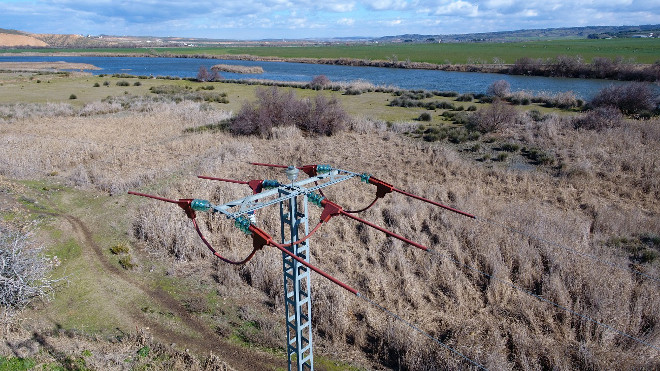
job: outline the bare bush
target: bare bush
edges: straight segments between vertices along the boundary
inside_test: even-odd
[[[513,107],[499,100],[495,100],[489,107],[480,110],[472,114],[469,119],[468,128],[472,130],[476,130],[485,133],[500,130],[506,127],[513,125],[518,115],[517,110]]]
[[[495,96],[500,98],[504,98],[510,95],[510,83],[505,80],[497,80],[490,85],[487,90],[487,95]]]
[[[557,76],[573,76],[576,72],[580,70],[583,64],[583,60],[581,56],[574,56],[560,55],[555,58],[554,62],[551,67],[552,75]]]
[[[610,86],[603,89],[591,100],[591,105],[595,107],[611,106],[617,108],[625,114],[636,114],[656,109],[658,103],[659,97],[648,84],[642,83],[629,83],[624,85]]]
[[[321,90],[325,88],[330,86],[331,82],[329,78],[327,76],[323,75],[317,75],[312,79],[310,83],[310,87],[317,90]]]
[[[570,109],[581,105],[581,101],[578,100],[575,94],[571,90],[566,92],[562,92],[558,93],[553,97],[549,101],[546,105],[548,106],[555,107],[563,109]]]
[[[7,123],[22,119],[33,117],[54,117],[69,116],[74,114],[75,110],[73,106],[67,103],[48,103],[44,104],[24,103],[16,103],[18,104],[0,105],[0,123]]]
[[[257,101],[253,103],[245,103],[237,115],[231,120],[230,127],[231,131],[238,134],[249,135],[255,134],[266,138],[271,137],[273,128],[278,127],[292,125],[304,131],[321,135],[331,135],[344,128],[348,119],[347,115],[336,98],[328,98],[323,95],[318,95],[312,100],[298,100],[292,90],[284,91],[275,87],[266,89],[258,88],[256,92]]]
[[[6,318],[11,316],[14,312],[25,307],[37,299],[48,300],[54,289],[54,285],[60,280],[51,278],[51,271],[58,259],[46,257],[43,253],[43,247],[34,246],[30,243],[28,235],[13,231],[0,227],[0,308]]]
[[[221,81],[222,79],[217,69],[212,69],[211,73],[208,70],[205,66],[200,66],[198,73],[196,77],[197,81],[202,82],[210,82]]]
[[[308,118],[300,123],[299,127],[304,130],[321,135],[325,135],[329,136],[334,134],[339,131],[344,129],[348,120],[348,116],[341,106],[339,101],[335,97],[329,98],[324,95],[317,95],[312,102],[309,113]]]
[[[535,59],[527,57],[523,57],[515,61],[514,65],[512,68],[512,73],[522,75],[533,75],[538,74],[538,71],[541,70],[544,63],[542,59]]]
[[[575,129],[598,130],[620,126],[623,121],[623,116],[619,110],[610,106],[605,106],[603,107],[598,107],[592,110],[588,111],[584,114],[578,117],[574,118],[573,123]]]

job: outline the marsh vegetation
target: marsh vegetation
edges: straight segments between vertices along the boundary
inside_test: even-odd
[[[324,163],[359,172],[367,172],[398,187],[478,215],[477,221],[390,194],[362,217],[430,247],[431,255],[347,220],[336,217],[315,236],[311,246],[313,263],[458,351],[491,369],[651,369],[659,367],[657,350],[501,283],[507,281],[554,303],[658,347],[660,339],[660,298],[657,279],[660,275],[660,123],[655,106],[632,112],[619,104],[548,105],[542,101],[516,105],[507,89],[493,87],[498,98],[422,92],[363,91],[358,95],[326,88],[333,83],[321,80],[305,89],[210,82],[200,83],[146,79],[141,86],[116,87],[126,77],[105,77],[88,81],[74,104],[64,97],[50,103],[16,103],[1,106],[0,172],[5,190],[0,195],[39,216],[37,205],[55,205],[60,213],[85,218],[91,242],[73,233],[83,248],[62,260],[62,265],[79,273],[51,304],[35,305],[32,314],[49,314],[44,328],[59,326],[85,336],[106,336],[120,327],[133,352],[176,337],[178,346],[157,348],[175,354],[162,363],[191,356],[195,368],[203,368],[210,346],[238,368],[250,367],[222,350],[226,343],[240,346],[239,354],[250,354],[259,365],[281,365],[284,333],[280,254],[267,248],[245,266],[233,267],[216,260],[198,239],[179,207],[126,195],[126,190],[140,190],[170,198],[198,197],[220,203],[246,196],[247,186],[200,181],[197,174],[236,179],[282,179],[279,171],[249,166],[250,161],[286,164]],[[408,369],[462,369],[471,367],[435,343],[319,277],[313,276],[313,318],[317,354],[346,362],[341,367]],[[242,256],[252,243],[224,219],[201,214],[201,227],[212,243],[229,256]],[[349,208],[371,202],[374,188],[357,181],[328,190],[325,196]],[[302,124],[315,117],[342,117],[342,124],[328,130],[289,124],[289,113],[303,110]],[[44,238],[60,242],[63,217],[51,216],[39,222]],[[280,225],[275,213],[258,213],[259,227],[275,235]],[[26,325],[21,323],[4,335],[10,344],[25,335]],[[226,94],[227,104],[193,98],[198,93]],[[433,102],[434,107],[388,103],[403,96],[410,101]],[[112,362],[87,356],[87,365],[114,367]],[[90,99],[89,91],[113,91],[110,98]],[[89,285],[88,276],[115,281],[107,285]],[[34,194],[36,202],[18,202],[25,192]],[[604,92],[603,102],[620,102],[609,98],[622,92]],[[6,224],[20,219],[3,210]],[[94,82],[110,81],[107,87],[91,87]],[[248,121],[265,116],[278,122]],[[101,270],[79,266],[82,259]],[[25,357],[50,357],[24,351]],[[74,87],[65,79],[51,83]],[[96,245],[101,253],[84,252]],[[415,121],[424,112],[432,118]],[[130,268],[118,260],[128,257]],[[139,365],[140,353],[130,363]],[[213,89],[195,89],[212,83]],[[78,310],[97,314],[80,316]],[[493,279],[465,266],[498,278]]]

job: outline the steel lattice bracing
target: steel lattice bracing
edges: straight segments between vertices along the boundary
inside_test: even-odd
[[[283,269],[286,321],[288,370],[292,371],[295,364],[298,371],[314,369],[313,362],[312,330],[311,323],[311,292],[310,270],[287,254],[283,253]],[[288,200],[280,202],[281,233],[282,243],[285,244],[299,240],[299,230],[303,230],[305,235],[309,234],[307,196],[303,193],[301,196],[288,198]],[[309,263],[309,241],[290,246],[287,250]],[[289,190],[280,188],[280,196],[286,196],[292,194]],[[301,202],[302,210],[299,211],[298,198]]]

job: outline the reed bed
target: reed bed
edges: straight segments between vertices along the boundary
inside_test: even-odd
[[[105,106],[80,114],[23,113],[0,125],[0,174],[14,178],[56,177],[79,187],[92,187],[116,194],[132,189],[147,189],[169,198],[198,197],[220,204],[249,194],[247,187],[195,179],[198,174],[245,180],[283,178],[279,171],[248,165],[250,161],[297,165],[323,163],[360,172],[367,172],[402,189],[463,209],[480,217],[475,221],[395,194],[389,195],[361,217],[428,246],[434,253],[426,253],[342,217],[334,217],[311,241],[312,262],[360,291],[366,297],[391,310],[458,351],[492,369],[651,369],[660,367],[657,351],[557,308],[500,282],[507,282],[659,347],[660,343],[660,299],[657,282],[634,275],[626,268],[633,265],[651,277],[660,277],[659,260],[643,263],[632,260],[629,252],[610,243],[615,238],[657,235],[660,230],[660,145],[660,121],[626,121],[624,125],[603,130],[576,130],[566,118],[551,115],[538,122],[526,115],[501,133],[501,138],[555,151],[562,164],[555,169],[516,170],[469,161],[453,146],[407,138],[398,133],[404,124],[388,126],[362,118],[352,125],[353,129],[328,137],[310,137],[296,128],[277,128],[271,140],[211,131],[185,132],[186,128],[206,126],[228,117],[230,113],[188,102],[155,104],[149,109],[116,111]],[[407,369],[469,369],[462,360],[377,309],[313,275],[313,322],[319,349],[332,354],[350,354],[352,361],[378,368]],[[129,232],[141,246],[166,253],[172,265],[216,280],[219,292],[228,297],[253,296],[256,312],[267,313],[273,324],[281,320],[281,255],[268,248],[247,265],[237,268],[217,262],[198,240],[181,210],[145,200],[136,212]],[[199,221],[213,244],[229,257],[244,256],[252,242],[225,220],[203,214]],[[327,190],[326,196],[349,209],[370,203],[375,189],[358,181]],[[279,226],[275,210],[257,213],[258,225],[275,236]],[[276,327],[264,327],[263,344],[278,343]],[[561,247],[598,257],[594,262]],[[495,276],[497,281],[468,269],[466,265]],[[516,234],[501,225],[538,237]],[[607,261],[624,269],[615,269],[600,261]]]

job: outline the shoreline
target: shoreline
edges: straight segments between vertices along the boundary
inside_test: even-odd
[[[626,64],[624,69],[610,71],[609,75],[603,75],[603,72],[589,69],[591,65],[587,64],[585,69],[573,71],[558,71],[557,66],[552,64],[528,66],[524,69],[515,64],[437,64],[425,62],[357,59],[353,58],[290,58],[270,56],[257,56],[246,54],[178,54],[164,53],[160,54],[144,53],[112,53],[78,52],[46,53],[30,52],[22,53],[0,53],[2,57],[38,56],[55,57],[111,57],[156,58],[194,58],[214,60],[229,60],[267,62],[279,62],[334,65],[360,67],[373,67],[407,69],[430,70],[453,72],[470,72],[498,74],[566,78],[601,79],[617,81],[639,81],[656,82],[660,81],[660,71],[653,71],[659,67],[653,64]],[[650,75],[655,79],[640,79],[639,76],[649,76],[648,71],[652,71]],[[94,66],[88,65],[94,67],[89,69],[99,69]]]
[[[80,70],[81,72],[87,70],[100,70],[100,68],[91,64],[83,63],[66,62],[62,61],[57,61],[55,62],[0,62],[0,70],[16,72],[21,72],[26,71],[30,72],[49,71],[59,72],[66,70]]]

